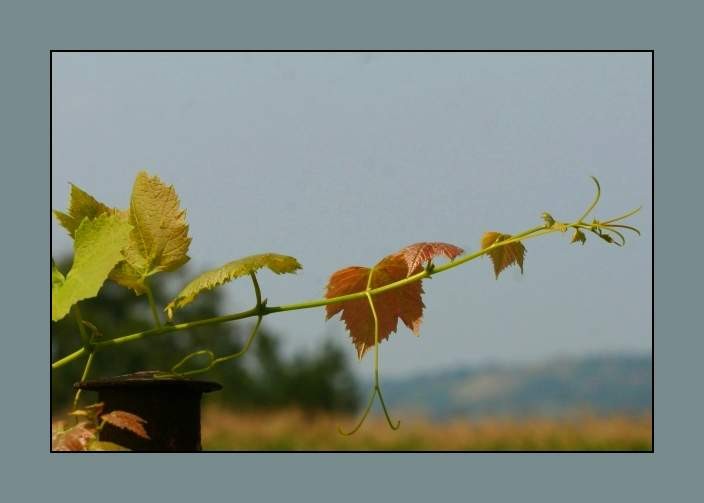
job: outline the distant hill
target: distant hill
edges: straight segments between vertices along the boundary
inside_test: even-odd
[[[652,402],[651,355],[605,355],[580,358],[562,358],[529,365],[487,365],[455,369],[401,379],[383,379],[382,384],[386,403],[396,411],[417,412],[436,419],[465,415],[476,417],[485,416],[559,416],[587,410],[595,414],[611,414],[616,413],[635,414],[651,411]]]

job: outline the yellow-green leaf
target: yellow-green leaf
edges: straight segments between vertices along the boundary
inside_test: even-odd
[[[56,297],[55,293],[59,290],[65,281],[65,277],[58,268],[52,257],[52,297],[51,301],[52,305],[52,318],[57,308],[56,303]]]
[[[128,211],[109,207],[72,183],[69,206],[67,213],[55,210],[53,213],[61,225],[68,231],[70,236],[74,237],[75,231],[84,218],[93,219],[101,214],[117,215],[127,221],[128,217]],[[109,278],[122,286],[133,289],[137,295],[144,293],[142,278],[126,261],[119,262],[110,274]]]
[[[90,451],[106,451],[110,452],[121,451],[131,451],[127,448],[112,442],[104,441],[94,441],[89,444],[88,449]]]
[[[265,267],[277,274],[292,273],[301,268],[300,263],[293,257],[272,253],[267,253],[242,258],[228,263],[219,268],[204,273],[192,280],[168,305],[165,310],[171,319],[174,309],[179,309],[192,302],[202,291],[212,289],[234,279],[247,275]]]
[[[122,286],[133,290],[136,295],[143,295],[146,291],[144,283],[144,279],[140,273],[126,261],[123,260],[116,265],[110,273],[108,278]]]
[[[52,320],[57,321],[63,318],[74,304],[78,301],[96,296],[102,285],[115,265],[123,258],[121,251],[127,246],[131,226],[121,217],[117,215],[102,214],[94,219],[84,219],[75,232],[74,247],[74,261],[72,267],[61,284],[54,284],[54,278],[59,278],[52,270]]]
[[[52,290],[58,287],[64,283],[65,277],[58,268],[52,258],[51,262],[52,268],[51,274],[52,282]]]
[[[68,232],[72,238],[84,218],[93,219],[102,214],[116,214],[121,212],[119,210],[112,208],[98,201],[92,196],[75,185],[71,183],[71,189],[69,207],[66,213],[56,210],[52,213],[59,222]]]
[[[89,412],[85,410],[81,409],[76,409],[78,410],[72,410],[74,411],[68,413],[69,415],[79,417],[87,417],[89,416]]]
[[[173,187],[165,185],[157,176],[152,177],[143,171],[138,174],[134,184],[130,202],[129,223],[133,226],[128,247],[125,251],[125,257],[130,266],[143,278],[159,272],[175,270],[189,260],[187,253],[191,240],[188,234],[188,227],[185,217],[185,210],[181,209],[179,199]]]

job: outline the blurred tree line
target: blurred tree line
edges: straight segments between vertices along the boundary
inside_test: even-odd
[[[283,357],[278,337],[266,331],[266,318],[249,351],[239,358],[224,363],[195,378],[217,381],[223,385],[223,389],[208,396],[208,401],[242,409],[295,407],[309,412],[322,411],[355,411],[360,401],[357,381],[340,347],[328,340],[312,354],[299,353],[288,359]],[[185,355],[197,349],[210,349],[217,357],[241,350],[250,332],[254,320],[243,320],[151,337],[96,353],[89,379],[114,376],[144,370],[168,370]],[[105,339],[153,328],[154,322],[145,296],[138,296],[108,280],[97,297],[80,303],[82,318],[95,326]],[[51,400],[52,414],[67,410],[71,405],[74,393],[72,385],[80,379],[86,359],[81,359],[51,372]],[[70,315],[60,321],[51,323],[51,355],[52,362],[80,347],[80,339],[74,317]],[[228,312],[222,309],[222,293],[215,290],[203,294],[178,314],[181,321],[213,317]],[[151,285],[157,305],[164,306],[172,296],[162,278]],[[206,365],[207,359],[193,359],[182,371]],[[181,286],[190,273],[180,272],[175,278]],[[94,399],[91,393],[85,392],[81,400],[86,403]],[[62,272],[70,269],[65,260],[58,264]]]

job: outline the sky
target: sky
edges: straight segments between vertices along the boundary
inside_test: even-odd
[[[110,206],[127,207],[135,174],[143,169],[174,186],[186,211],[192,239],[189,267],[192,275],[247,255],[272,251],[297,257],[304,267],[297,275],[278,276],[263,270],[258,277],[271,306],[321,298],[330,273],[351,265],[371,266],[386,255],[418,241],[444,241],[475,251],[485,230],[516,233],[540,224],[543,210],[562,220],[578,219],[593,197],[592,174],[601,181],[602,198],[594,217],[604,220],[642,205],[642,211],[630,220],[643,232],[618,249],[588,235],[587,245],[570,244],[570,235],[552,235],[526,242],[525,274],[512,267],[496,280],[488,258],[479,259],[424,281],[424,314],[420,337],[415,337],[403,326],[379,347],[382,375],[397,377],[465,365],[492,362],[530,362],[548,358],[615,352],[651,352],[652,298],[651,59],[648,53],[54,53],[52,63],[52,209],[66,209],[71,181]],[[314,350],[324,339],[337,339],[362,376],[371,372],[371,352],[360,363],[342,323],[336,318],[325,322],[323,308],[269,315],[263,325],[281,335],[286,353]],[[224,287],[228,313],[252,306],[251,282],[236,281]],[[51,251],[54,258],[70,254],[73,244],[61,227],[52,221]]]

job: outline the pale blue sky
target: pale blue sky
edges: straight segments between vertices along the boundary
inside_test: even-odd
[[[488,258],[473,262],[424,283],[426,309],[419,339],[403,328],[381,347],[381,365],[388,376],[485,361],[530,361],[548,357],[614,351],[650,351],[652,302],[651,95],[651,55],[642,53],[446,53],[292,53],[167,53],[54,53],[53,58],[53,145],[52,206],[65,208],[70,180],[111,206],[126,207],[135,173],[143,168],[176,186],[191,225],[191,268],[200,271],[249,254],[272,251],[296,256],[305,267],[297,276],[260,275],[264,295],[274,305],[321,297],[329,274],[348,265],[371,265],[384,256],[416,241],[447,241],[473,251],[485,229],[513,233],[539,224],[542,210],[562,219],[577,218],[594,194],[589,174],[599,177],[604,192],[596,217],[614,216],[641,204],[644,210],[631,221],[644,232],[621,249],[589,237],[586,246],[570,245],[568,235],[529,240],[524,277],[510,269],[496,282]],[[324,338],[341,339],[351,360],[355,352],[338,319],[325,322],[322,308],[267,316],[265,326],[284,335],[287,351],[312,348]],[[233,311],[252,305],[249,282],[225,286]],[[52,223],[52,255],[62,256],[72,244],[59,225]],[[366,374],[371,356],[355,366]]]

